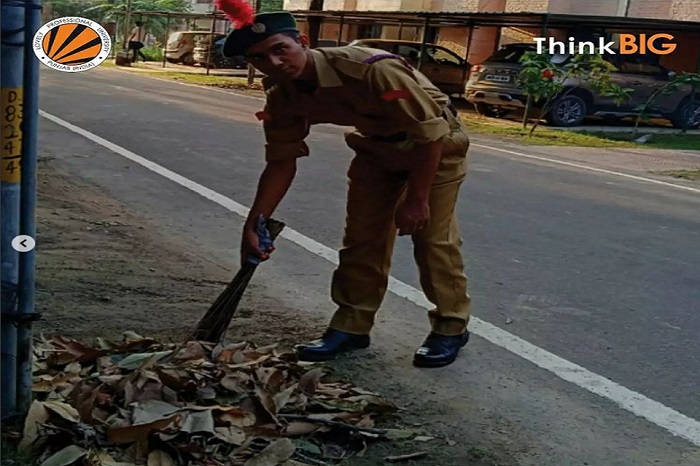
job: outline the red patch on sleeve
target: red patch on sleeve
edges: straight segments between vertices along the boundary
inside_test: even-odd
[[[388,91],[381,94],[381,98],[386,101],[393,101],[399,99],[406,99],[410,98],[411,94],[409,90],[405,89],[398,89],[394,90]]]
[[[255,113],[256,118],[260,121],[271,121],[272,117],[268,112],[262,111],[260,111]]]

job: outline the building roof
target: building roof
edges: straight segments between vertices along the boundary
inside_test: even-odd
[[[376,23],[387,24],[423,25],[428,21],[431,26],[439,27],[462,26],[492,26],[539,27],[543,25],[550,27],[565,27],[576,25],[622,29],[635,29],[641,32],[676,32],[683,31],[700,33],[700,22],[611,16],[590,16],[563,14],[522,12],[517,13],[451,12],[417,11],[359,11],[337,10],[332,11],[292,10],[291,13],[301,17],[321,17],[324,21],[339,22],[341,18],[346,23],[365,23],[369,20]]]

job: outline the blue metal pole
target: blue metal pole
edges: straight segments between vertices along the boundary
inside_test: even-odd
[[[36,238],[36,223],[35,219],[37,172],[37,147],[39,111],[39,61],[33,51],[32,42],[35,33],[41,26],[41,0],[27,0],[25,14],[24,74],[23,129],[20,217],[20,234]],[[18,343],[17,358],[17,412],[22,418],[27,414],[32,399],[32,322],[35,315],[35,249],[20,254],[19,273],[18,311],[20,319],[17,332]]]
[[[8,2],[3,1],[1,5],[1,50],[0,89],[1,93],[0,126],[2,133],[0,175],[1,180],[0,187],[0,257],[2,278],[1,321],[1,368],[0,381],[2,418],[16,415],[17,359],[17,332],[16,321],[19,274],[19,253],[12,248],[12,239],[19,234],[20,174],[22,143],[21,127],[23,90],[22,86],[23,68],[24,4],[16,1]]]

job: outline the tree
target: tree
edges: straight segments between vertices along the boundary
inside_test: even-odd
[[[128,0],[87,0],[92,5],[84,11],[84,15],[92,15],[91,19],[101,22],[115,21],[119,14],[123,18],[126,13]],[[190,3],[186,0],[131,0],[131,11],[166,12],[187,12],[190,8]],[[144,16],[142,20],[146,29],[157,37],[162,37],[165,32],[166,24],[166,18],[162,17],[154,17]],[[170,22],[174,25],[177,22]]]
[[[584,84],[591,88],[600,95],[612,97],[615,102],[619,104],[629,98],[632,88],[624,88],[611,82],[610,72],[614,70],[614,65],[603,59],[600,54],[578,54],[563,63],[554,63],[550,54],[539,54],[533,51],[529,51],[524,53],[520,60],[522,67],[517,80],[519,85],[524,91],[527,96],[525,114],[523,118],[523,129],[526,128],[532,106],[536,104],[540,106],[540,112],[536,121],[530,131],[530,135],[534,132],[540,121],[551,109],[556,100],[569,94]]]

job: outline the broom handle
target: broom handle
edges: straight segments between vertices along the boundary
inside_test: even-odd
[[[265,243],[269,243],[271,245],[284,228],[286,226],[283,222],[270,218],[265,220],[263,216],[261,215],[258,220],[256,231],[261,246]],[[255,268],[261,261],[256,257],[249,257],[245,264],[248,265],[253,265]]]

